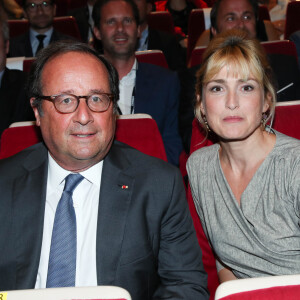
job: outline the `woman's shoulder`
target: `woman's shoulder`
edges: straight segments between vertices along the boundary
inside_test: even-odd
[[[211,162],[213,158],[217,155],[219,147],[219,144],[212,144],[214,145],[207,146],[199,149],[193,152],[190,156],[187,163],[189,165],[197,164],[205,161],[210,162]]]
[[[275,152],[277,153],[281,153],[285,155],[296,153],[298,156],[300,153],[300,140],[297,139],[286,135],[282,133],[275,131],[276,137]]]

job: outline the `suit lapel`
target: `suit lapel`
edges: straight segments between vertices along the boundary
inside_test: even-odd
[[[110,151],[110,152],[104,161],[102,175],[100,195],[98,216],[97,237],[97,251],[96,255],[97,261],[97,278],[98,284],[113,284],[114,282],[120,258],[128,209],[130,205],[134,180],[133,178],[125,173],[130,164],[125,155],[118,151],[120,147],[116,142]]]
[[[29,30],[27,34],[26,32],[25,39],[24,48],[25,48],[24,50],[26,58],[27,57],[33,57],[33,53],[30,40],[30,37]]]
[[[31,152],[27,158],[24,167],[26,171],[19,177],[16,180],[14,184],[13,205],[13,225],[17,243],[16,248],[17,254],[16,285],[16,289],[34,288],[36,280],[40,257],[43,232],[43,225],[45,205],[47,178],[47,169],[48,165],[47,156],[47,151],[44,146],[39,146],[36,151]]]

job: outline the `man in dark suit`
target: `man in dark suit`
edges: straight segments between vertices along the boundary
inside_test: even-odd
[[[186,67],[186,50],[180,46],[179,42],[177,41],[176,36],[156,29],[149,28],[147,21],[147,16],[152,10],[152,4],[151,0],[134,0],[137,6],[139,11],[140,23],[139,22],[141,34],[137,49],[138,51],[149,50],[161,50],[164,54],[166,58],[169,68],[175,71],[185,69]]]
[[[118,102],[121,114],[142,113],[150,114],[157,123],[163,139],[166,150],[168,161],[175,165],[179,164],[179,158],[182,148],[181,140],[178,131],[178,116],[179,90],[180,86],[177,74],[159,66],[148,64],[138,63],[135,57],[135,47],[140,32],[139,27],[139,19],[137,7],[132,0],[107,0],[103,1],[97,1],[94,6],[93,15],[95,25],[94,30],[95,35],[102,43],[105,57],[115,66],[118,72],[120,81],[120,99]]]
[[[23,8],[25,17],[27,18],[30,26],[29,31],[17,37],[11,38],[10,42],[10,46],[9,57],[17,57],[21,56],[32,57],[36,56],[37,52],[41,49],[46,46],[50,43],[54,41],[68,39],[74,39],[71,37],[63,34],[57,31],[53,27],[53,20],[56,13],[56,6],[54,0],[48,0],[44,1],[38,0],[23,0]]]
[[[0,137],[4,129],[8,128],[11,123],[22,120],[23,114],[22,107],[26,100],[26,95],[24,87],[26,80],[26,74],[21,71],[17,70],[11,70],[6,67],[6,57],[8,52],[9,46],[9,30],[8,25],[4,17],[1,14],[0,19]]]
[[[143,154],[127,145],[114,141],[118,93],[118,75],[112,65],[85,44],[74,42],[56,42],[40,52],[30,74],[30,100],[45,143],[32,146],[13,157],[0,161],[1,220],[0,239],[6,243],[0,243],[0,291],[4,290],[69,286],[117,285],[129,290],[133,300],[150,299],[207,299],[206,278],[201,259],[201,251],[197,242],[187,204],[181,176],[178,169],[161,160]]]

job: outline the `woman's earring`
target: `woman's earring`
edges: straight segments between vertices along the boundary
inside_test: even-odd
[[[211,131],[209,126],[205,115],[202,115],[202,118],[204,122],[208,132],[210,132]]]
[[[266,112],[262,113],[261,125],[262,124],[265,128],[266,124],[267,121],[268,117],[268,116]]]

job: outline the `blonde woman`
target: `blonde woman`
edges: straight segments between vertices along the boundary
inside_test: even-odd
[[[264,53],[258,41],[246,38],[246,32],[233,30],[217,36],[213,39],[204,55],[204,62],[197,75],[196,93],[197,97],[195,112],[198,119],[209,132],[217,136],[219,143],[201,149],[193,153],[188,161],[187,167],[194,201],[205,232],[216,254],[218,273],[221,282],[232,279],[284,274],[300,273],[300,141],[266,128],[266,122],[273,117],[276,96],[271,77],[271,71]]]

